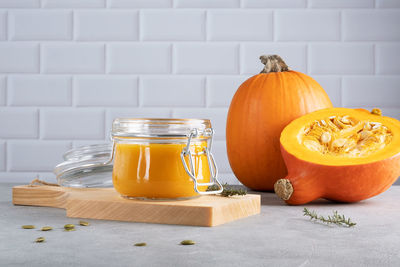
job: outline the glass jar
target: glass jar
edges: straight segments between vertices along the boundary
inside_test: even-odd
[[[111,136],[113,140],[113,156],[114,162],[112,178],[114,187],[121,195],[128,198],[151,199],[172,199],[189,198],[204,194],[213,194],[222,192],[222,187],[217,178],[218,172],[214,159],[210,151],[212,143],[213,133],[210,121],[205,119],[128,119],[118,118],[113,121]],[[216,185],[219,190],[207,191],[208,186]]]
[[[95,145],[82,146],[68,151],[63,155],[64,161],[56,166],[54,170],[59,186],[80,188],[103,187],[112,187],[112,172],[113,166],[110,160],[112,149],[112,144],[97,144]]]

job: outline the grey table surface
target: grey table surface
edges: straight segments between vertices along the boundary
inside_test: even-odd
[[[349,216],[358,224],[352,228],[330,226],[310,221],[302,214],[303,206],[287,206],[272,193],[262,193],[262,203],[261,214],[215,227],[198,227],[92,220],[90,227],[79,227],[73,232],[65,232],[62,228],[64,224],[70,223],[77,224],[78,220],[73,218],[67,218],[64,210],[55,208],[16,206],[12,204],[11,184],[0,184],[0,266],[400,266],[400,186],[394,186],[385,193],[363,202],[351,204],[333,203],[321,200],[306,206],[322,214],[329,214],[334,210]],[[38,228],[47,225],[54,227],[53,231],[43,232],[37,229],[29,230],[20,229],[23,224],[34,224]],[[179,246],[180,240],[191,239],[197,242],[192,246]],[[46,243],[35,243],[34,240],[41,235],[46,238]],[[147,242],[147,247],[136,247],[132,245],[137,242]]]

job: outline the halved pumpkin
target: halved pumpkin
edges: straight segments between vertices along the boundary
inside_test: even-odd
[[[380,109],[375,109],[371,112],[361,109],[335,108],[329,108],[310,113],[295,120],[285,127],[281,134],[280,141],[282,155],[288,169],[288,175],[275,183],[274,187],[276,194],[289,204],[304,204],[319,198],[343,202],[355,202],[363,200],[384,192],[393,184],[400,175],[400,121],[392,118],[380,116]]]

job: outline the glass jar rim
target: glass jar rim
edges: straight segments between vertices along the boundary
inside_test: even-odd
[[[195,129],[197,137],[210,137],[212,133],[211,123],[209,119],[187,119],[165,118],[115,118],[112,124],[112,129],[111,133],[112,137],[158,137],[162,138],[164,137],[168,138],[175,137],[188,137]]]

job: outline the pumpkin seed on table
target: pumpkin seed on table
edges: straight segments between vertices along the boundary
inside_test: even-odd
[[[65,232],[66,231],[75,231],[75,225],[73,224],[68,224],[64,225]]]
[[[22,226],[21,227],[21,228],[26,229],[35,229],[35,226],[33,225],[24,225]]]
[[[49,231],[53,229],[53,228],[49,226],[45,226],[41,228],[41,231]]]
[[[179,243],[182,245],[194,245],[195,243],[195,241],[191,240],[184,240]]]
[[[35,242],[37,243],[41,243],[45,242],[45,238],[43,237],[40,237],[36,238]]]
[[[91,224],[89,222],[83,221],[79,221],[79,225],[84,226],[88,226]]]
[[[138,247],[147,246],[147,243],[143,242],[139,243],[135,243],[134,246],[140,246]]]

